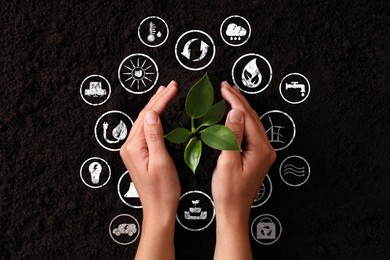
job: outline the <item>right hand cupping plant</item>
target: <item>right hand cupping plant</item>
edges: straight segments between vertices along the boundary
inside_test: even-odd
[[[211,147],[218,150],[229,150],[242,151],[233,132],[228,127],[216,123],[220,122],[224,115],[225,111],[225,101],[223,100],[213,105],[214,101],[214,89],[206,73],[200,80],[193,85],[187,95],[185,106],[186,114],[191,118],[191,129],[181,128],[176,128],[164,136],[172,143],[180,144],[185,142],[189,139],[184,152],[184,160],[194,174],[201,158],[202,150],[202,142]],[[195,126],[195,119],[201,123],[196,127]]]

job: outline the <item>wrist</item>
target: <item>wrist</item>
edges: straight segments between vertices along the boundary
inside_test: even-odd
[[[248,225],[250,212],[250,208],[248,209],[241,207],[217,207],[215,208],[216,212],[216,216],[217,224],[218,226],[218,223],[222,225],[233,225],[237,226]]]
[[[248,232],[249,230],[249,217],[239,217],[231,215],[229,216],[223,217],[216,215],[216,227],[217,233],[220,232],[231,232],[235,233],[238,231],[244,231],[245,234],[247,230]]]
[[[249,226],[249,218],[242,216],[239,217],[235,216],[226,216],[217,215],[216,222],[216,247],[214,255],[214,259],[253,259],[251,251],[250,241]]]
[[[171,210],[145,209],[144,207],[143,212],[143,220],[142,224],[143,228],[146,227],[150,227],[153,229],[172,229],[174,230],[176,218],[176,210],[172,209]]]

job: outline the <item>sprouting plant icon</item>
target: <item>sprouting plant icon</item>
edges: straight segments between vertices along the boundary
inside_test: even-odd
[[[225,111],[225,104],[224,100],[220,101],[213,105],[214,101],[214,91],[210,81],[206,73],[200,80],[193,85],[187,95],[185,106],[186,114],[191,118],[191,130],[184,128],[177,128],[165,135],[165,138],[174,143],[179,144],[185,142],[189,139],[184,152],[184,160],[194,174],[199,163],[202,151],[202,143],[219,150],[229,150],[242,151],[233,132],[227,127],[218,123],[223,118]],[[195,124],[195,120],[199,120],[201,124],[196,127]]]
[[[193,199],[192,204],[194,204],[195,209],[198,203],[199,205],[200,200],[194,200]]]

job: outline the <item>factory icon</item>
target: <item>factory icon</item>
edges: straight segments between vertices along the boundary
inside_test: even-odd
[[[89,83],[89,88],[84,91],[85,96],[94,97],[102,97],[106,95],[107,95],[107,90],[102,88],[102,84],[101,82],[97,82],[93,81]]]

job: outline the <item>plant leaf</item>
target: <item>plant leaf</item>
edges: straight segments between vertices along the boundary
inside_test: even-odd
[[[215,149],[222,150],[231,150],[242,151],[233,132],[227,127],[223,125],[213,125],[201,131],[201,140],[206,144],[211,147]]]
[[[210,109],[214,101],[214,90],[208,77],[207,72],[201,79],[192,86],[187,95],[186,100],[185,106],[186,112],[188,116],[195,119],[204,116]]]
[[[194,137],[192,138],[191,138],[186,147],[184,153],[184,159],[186,163],[195,175],[195,173],[196,169],[199,163],[202,151],[202,142]]]
[[[201,125],[204,126],[209,126],[213,125],[217,123],[223,118],[225,111],[225,101],[223,100],[213,105],[212,107],[207,113],[204,117]]]
[[[164,136],[166,139],[173,143],[179,144],[184,142],[191,136],[191,132],[188,129],[184,128],[176,128]]]

